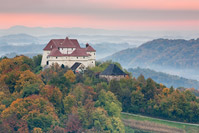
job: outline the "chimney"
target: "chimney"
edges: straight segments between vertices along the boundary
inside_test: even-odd
[[[87,43],[86,46],[86,48],[90,45]]]

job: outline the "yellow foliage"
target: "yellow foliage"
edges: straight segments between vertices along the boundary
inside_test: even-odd
[[[2,91],[0,91],[0,101],[3,100],[4,96],[5,98],[5,93]]]
[[[61,104],[62,94],[62,93],[59,88],[50,86],[48,85],[45,86],[45,87],[41,89],[40,94],[44,97],[49,98],[47,99],[55,105],[58,104]]]
[[[24,65],[24,60],[29,57],[21,56],[17,56],[17,57],[9,59],[8,58],[6,59],[1,60],[0,65],[0,73],[5,74],[13,70],[17,70],[18,69],[19,71],[20,67],[20,65],[21,67],[23,63]]]
[[[165,84],[160,83],[160,84],[161,89],[164,85]]]
[[[161,91],[166,95],[169,94],[169,88],[165,88]]]
[[[17,91],[19,91],[26,85],[30,84],[39,83],[41,88],[43,85],[44,87],[44,84],[41,79],[36,76],[38,75],[36,75],[32,72],[29,70],[27,70],[23,72],[20,74],[19,80],[16,81],[16,83],[15,87]]]
[[[12,115],[13,114],[15,114],[20,118],[24,120],[28,120],[26,119],[31,118],[42,114],[43,115],[47,115],[53,119],[53,120],[58,122],[59,121],[57,116],[55,112],[55,110],[53,106],[48,100],[43,98],[43,97],[37,95],[33,95],[25,98],[19,98],[12,102],[12,104],[1,113],[1,117],[4,118],[6,118]]]
[[[6,106],[2,104],[0,104],[0,114],[6,107]]]
[[[135,87],[138,89],[135,91],[140,91],[142,88],[139,86]]]
[[[33,133],[42,133],[42,129],[40,128],[34,128],[33,131]]]
[[[76,79],[76,75],[74,74],[72,70],[69,70],[63,75],[67,78],[65,79],[70,79],[68,80],[72,83],[74,83]]]
[[[75,96],[74,96],[70,94],[69,95],[65,97],[63,101],[64,107],[65,112],[68,114],[72,112],[75,112],[76,111],[75,108],[71,108],[75,105],[76,105],[76,100]]]

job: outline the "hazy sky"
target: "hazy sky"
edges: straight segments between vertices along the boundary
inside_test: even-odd
[[[35,27],[35,26],[44,27],[75,27],[92,28],[124,30],[152,30],[150,29],[159,30],[199,30],[199,0],[0,0],[0,28],[7,28],[11,26],[17,25],[21,25]]]

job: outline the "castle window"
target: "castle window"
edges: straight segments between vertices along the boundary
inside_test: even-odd
[[[60,50],[60,48],[57,49]]]
[[[57,56],[56,59],[58,58]]]
[[[63,48],[62,49],[63,51]]]
[[[84,57],[83,57],[84,59],[86,58]]]
[[[73,48],[72,49],[73,51]]]
[[[78,60],[78,57],[77,58]]]
[[[95,56],[95,53],[94,54]]]

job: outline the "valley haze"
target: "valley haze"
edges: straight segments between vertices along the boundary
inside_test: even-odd
[[[84,43],[90,43],[97,51],[97,59],[100,60],[112,55],[116,52],[127,49],[132,48],[136,48],[147,42],[160,38],[169,39],[186,39],[184,40],[197,39],[198,37],[199,31],[195,31],[191,30],[187,31],[159,31],[155,30],[145,31],[139,30],[135,31],[119,30],[111,30],[88,28],[66,28],[54,27],[50,28],[36,27],[14,26],[7,29],[0,29],[0,48],[1,56],[5,55],[9,57],[13,57],[17,54],[23,54],[31,57],[38,54],[42,54],[42,48],[52,39],[64,38],[67,36],[71,38],[78,38],[80,45],[84,47]],[[127,68],[136,68],[137,66],[145,68],[149,68],[160,72],[164,72],[169,74],[181,76],[186,78],[191,79],[199,80],[198,72],[192,69],[183,69],[169,68],[168,66],[160,68],[156,66],[147,66],[143,67],[136,64],[132,64],[132,66],[128,66],[122,63],[123,67]],[[111,59],[110,57],[106,59]]]

